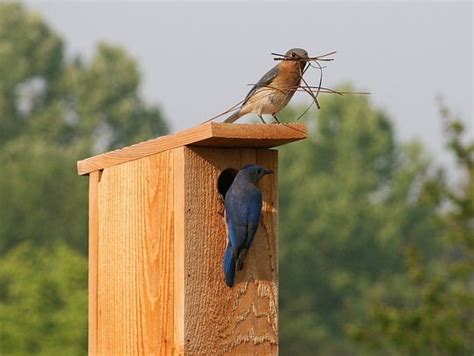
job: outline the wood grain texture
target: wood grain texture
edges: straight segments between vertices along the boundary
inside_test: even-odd
[[[98,193],[99,212],[98,277],[97,305],[98,309],[97,332],[97,355],[134,355],[169,354],[174,352],[174,266],[173,251],[174,219],[173,214],[174,184],[172,167],[173,159],[172,152],[165,152],[105,169],[99,182]]]
[[[275,174],[264,177],[260,183],[264,200],[262,220],[252,247],[247,255],[243,271],[237,271],[235,287],[229,288],[225,285],[222,264],[226,241],[226,229],[223,217],[223,202],[217,190],[217,177],[226,168],[239,168],[250,163],[259,163],[277,172],[277,152],[273,150],[257,149],[215,149],[194,147],[183,148],[185,185],[184,202],[184,331],[185,353],[191,355],[200,354],[205,355],[229,353],[238,354],[278,354],[277,257],[277,184]]]
[[[97,355],[97,304],[98,278],[98,230],[99,224],[98,207],[98,188],[101,171],[96,171],[90,173],[89,180],[89,239],[88,248],[89,252],[88,275],[88,351],[89,355]]]
[[[182,146],[191,145],[209,147],[235,147],[268,148],[307,138],[307,128],[302,124],[230,124],[210,122],[177,133],[152,139],[127,147],[95,156],[77,162],[78,175],[84,175],[91,172],[152,155],[161,152]]]
[[[185,320],[184,308],[185,302],[185,271],[184,267],[185,249],[185,191],[186,184],[184,170],[185,165],[184,156],[185,146],[172,150],[173,159],[174,191],[174,272],[174,318],[175,322],[174,327],[174,332],[175,354],[180,355],[184,354],[185,348],[185,342],[184,338]]]
[[[223,216],[223,202],[217,190],[218,175],[226,168],[239,169],[248,163],[258,163],[277,172],[277,151],[265,149],[239,149],[192,147],[180,147],[90,173],[90,196],[89,353],[93,355],[149,355],[274,354],[278,353],[277,234],[277,175],[265,176],[260,183],[264,199],[262,219],[254,243],[247,256],[243,270],[237,272],[235,287],[229,288],[225,285],[222,264],[226,241],[226,228]]]

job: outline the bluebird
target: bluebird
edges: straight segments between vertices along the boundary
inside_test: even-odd
[[[232,287],[234,283],[235,273],[236,268],[242,270],[245,257],[252,244],[260,222],[262,205],[262,194],[258,184],[259,180],[265,175],[274,172],[259,165],[252,164],[244,167],[238,172],[233,182],[225,195],[225,214],[227,226],[228,238],[228,242],[224,257],[224,267],[225,281],[228,286]]]
[[[230,124],[239,118],[249,113],[253,113],[257,115],[264,124],[262,114],[271,114],[276,121],[279,122],[276,114],[284,108],[291,99],[300,83],[305,66],[309,59],[307,51],[299,48],[296,48],[288,50],[281,62],[268,71],[251,89],[245,98],[239,110],[223,121]]]

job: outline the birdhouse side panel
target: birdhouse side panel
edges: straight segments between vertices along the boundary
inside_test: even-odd
[[[97,315],[97,354],[154,354],[169,353],[174,350],[173,284],[174,280],[173,237],[173,209],[174,189],[171,151],[160,153],[104,169],[101,175],[98,188]]]
[[[277,151],[266,149],[219,149],[195,147],[184,148],[184,240],[184,332],[185,352],[191,354],[218,354],[225,353],[248,354],[276,354],[278,349],[277,311],[278,307],[277,282],[277,174],[265,176],[260,182],[263,198],[262,219],[252,246],[246,258],[243,270],[236,272],[235,284],[233,288],[227,287],[224,281],[223,266],[224,251],[227,243],[223,200],[217,189],[218,176],[227,168],[239,169],[248,164],[259,164],[277,172]]]

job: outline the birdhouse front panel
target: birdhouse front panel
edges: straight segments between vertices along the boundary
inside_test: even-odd
[[[255,239],[245,260],[243,270],[236,272],[235,285],[231,289],[224,283],[223,262],[224,252],[227,244],[223,197],[218,188],[218,181],[221,174],[230,168],[237,170],[248,164],[258,164],[277,172],[277,151],[265,149],[221,149],[194,147],[185,147],[181,149],[184,164],[182,168],[184,214],[182,232],[174,236],[180,247],[175,249],[179,263],[184,265],[184,277],[180,282],[184,291],[183,317],[184,323],[184,352],[191,354],[211,354],[227,352],[242,354],[254,353],[261,354],[276,354],[278,341],[277,320],[278,297],[277,288],[277,174],[265,176],[260,182],[263,199],[262,216]]]

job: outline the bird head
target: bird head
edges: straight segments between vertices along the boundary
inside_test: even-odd
[[[288,60],[292,60],[303,61],[305,62],[309,60],[308,54],[306,50],[299,48],[295,48],[288,50],[285,55],[285,59]]]
[[[259,165],[253,164],[246,166],[242,168],[241,172],[250,179],[253,183],[257,184],[262,177],[268,174],[270,174],[275,173],[271,170],[263,167]]]

